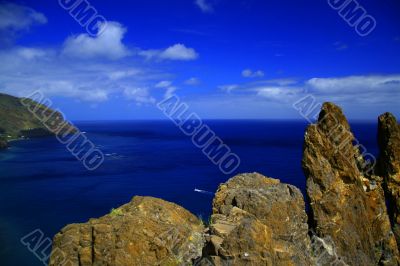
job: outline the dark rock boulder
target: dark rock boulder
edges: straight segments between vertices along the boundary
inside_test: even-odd
[[[350,127],[341,109],[332,103],[324,103],[317,123],[308,127],[305,135],[304,152],[302,164],[307,181],[307,192],[310,202],[312,215],[311,224],[317,236],[322,239],[330,238],[338,255],[348,265],[398,265],[398,252],[395,238],[391,229],[389,219],[387,214],[383,190],[379,184],[369,178],[369,174],[364,174],[359,167],[360,155],[357,147],[353,146],[354,137],[350,130]]]
[[[397,242],[400,250],[400,126],[393,115],[389,113],[385,113],[378,118],[378,142],[380,150],[379,159],[378,157],[377,173],[384,178],[383,179],[389,206],[389,212]]]
[[[88,222],[83,224],[70,224],[54,237],[52,254],[49,265],[55,266],[62,265],[116,265],[120,266],[143,265],[188,265],[201,256],[201,252],[204,245],[203,233],[204,229],[203,223],[188,211],[178,205],[154,198],[148,197],[134,197],[131,202],[98,219],[92,219]]]
[[[219,187],[213,202],[213,213],[210,226],[210,234],[207,238],[208,242],[204,250],[202,265],[313,265],[313,261],[311,257],[310,241],[308,234],[307,216],[305,212],[305,206],[302,194],[296,187],[281,183],[276,179],[267,178],[257,173],[251,174],[242,174],[234,177]]]

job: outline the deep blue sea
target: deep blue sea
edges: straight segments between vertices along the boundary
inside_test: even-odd
[[[44,265],[20,243],[20,238],[36,229],[42,230],[45,237],[52,237],[64,226],[71,223],[86,222],[89,218],[104,216],[113,208],[129,202],[133,196],[138,195],[159,197],[179,204],[206,220],[211,211],[212,194],[195,192],[195,189],[215,192],[219,184],[225,181],[234,175],[225,175],[197,148],[193,145],[190,138],[185,135],[170,121],[136,121],[108,122],[78,122],[74,124],[95,144],[107,155],[104,163],[97,171],[90,172],[70,154],[68,150],[53,137],[13,142],[10,149],[0,153],[0,266],[31,265]],[[297,186],[304,192],[305,186],[305,179],[301,170],[301,159],[304,133],[307,123],[302,121],[230,120],[214,120],[205,122],[241,159],[241,164],[237,172],[259,172],[263,174]],[[371,153],[376,154],[376,123],[353,122],[352,129],[358,139]]]

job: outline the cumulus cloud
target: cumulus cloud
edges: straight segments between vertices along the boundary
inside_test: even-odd
[[[195,50],[191,48],[187,48],[185,45],[181,44],[176,44],[170,47],[169,47],[160,54],[160,58],[164,59],[177,60],[193,60],[198,58],[198,55]]]
[[[143,60],[132,60],[128,56],[135,54],[122,42],[127,29],[117,22],[108,22],[102,33],[92,37],[87,34],[81,34],[67,38],[61,47],[51,49],[36,47],[13,47],[0,49],[0,88],[2,92],[22,97],[29,95],[36,90],[40,90],[48,97],[56,96],[94,103],[103,102],[115,97],[122,97],[140,104],[151,104],[155,102],[155,97],[164,97],[173,93],[177,88],[165,79],[171,75],[159,69],[154,65],[144,64]],[[161,60],[190,60],[198,56],[194,50],[178,44],[163,50],[158,50],[157,57]],[[162,91],[154,89],[154,84],[161,80],[165,80],[156,86],[164,88]],[[11,23],[2,22],[3,27]],[[139,47],[132,50],[139,51]]]
[[[76,36],[71,36],[64,42],[62,54],[69,57],[74,58],[85,59],[104,58],[113,60],[117,60],[135,54],[123,42],[123,38],[127,31],[127,29],[117,22],[109,22],[100,26],[105,28],[101,28],[97,36],[93,37],[88,34],[80,34]],[[198,53],[192,48],[188,48],[183,44],[178,43],[165,49],[144,50],[139,48],[134,48],[136,54],[144,57],[148,59],[154,59],[160,61],[166,60],[185,61],[194,60],[199,57]]]
[[[32,25],[37,24],[43,24],[47,23],[47,19],[42,13],[38,12],[31,8],[24,6],[6,2],[2,2],[0,5],[0,30],[6,30],[4,29],[13,30],[20,30],[29,29]]]
[[[199,56],[197,52],[192,48],[188,48],[183,44],[175,44],[163,50],[143,50],[139,52],[139,55],[146,57],[147,59],[166,60],[173,60],[188,61],[197,59]]]
[[[259,70],[255,71],[253,71],[250,69],[246,69],[242,71],[242,76],[246,78],[257,78],[264,77],[264,75],[265,75],[263,71]]]
[[[114,60],[129,56],[131,53],[128,48],[124,45],[122,41],[127,30],[119,22],[109,22],[106,24],[101,25],[101,34],[93,37],[85,33],[70,37],[65,41],[62,53],[67,56],[77,58],[89,59],[94,58],[105,58]]]
[[[72,98],[80,101],[95,102],[103,102],[109,100],[111,97],[121,95],[128,99],[142,103],[152,103],[152,97],[148,95],[144,89],[139,90],[135,88],[145,88],[149,84],[153,84],[155,80],[162,78],[162,75],[155,71],[139,67],[126,66],[117,62],[111,61],[91,61],[89,65],[87,60],[72,59],[60,56],[56,50],[21,47],[4,50],[0,50],[0,85],[1,91],[7,93],[18,96],[26,96],[30,94],[35,90],[40,90],[48,97],[56,96],[61,97]]]
[[[87,34],[74,35],[66,39],[62,45],[51,49],[38,47],[6,46],[0,49],[0,91],[21,97],[29,95],[36,90],[40,90],[48,97],[57,97],[70,98],[80,101],[87,101],[93,104],[115,98],[123,97],[140,104],[149,104],[154,103],[156,97],[161,97],[172,94],[177,88],[171,84],[173,83],[165,80],[172,75],[158,69],[156,65],[145,64],[143,60],[131,60],[130,56],[137,56],[137,59],[141,59],[137,53],[144,50],[132,47],[130,50],[123,42],[127,29],[117,21],[101,25],[100,33],[93,37]],[[48,22],[45,16],[28,7],[2,2],[0,6],[0,42],[13,35],[15,31],[27,29],[34,24],[42,24]],[[151,51],[158,60],[193,60],[199,56],[194,49],[188,48],[182,44],[177,44],[162,50]],[[154,84],[161,80],[165,81],[158,84],[163,90],[154,89]]]
[[[207,13],[212,13],[214,10],[213,5],[212,7],[211,3],[207,2],[207,0],[195,0],[195,4],[202,12]]]

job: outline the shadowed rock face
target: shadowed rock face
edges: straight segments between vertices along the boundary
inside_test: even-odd
[[[192,214],[178,205],[158,199],[147,197],[134,197],[131,202],[98,219],[91,219],[88,223],[68,225],[54,237],[52,254],[49,265],[64,265],[68,266],[77,265],[116,265],[120,266],[129,265],[186,265],[191,264],[193,260],[200,257],[204,243],[203,234],[204,228],[202,223]]]
[[[398,245],[400,249],[400,126],[393,115],[389,113],[385,113],[378,118],[378,141],[380,152],[377,169],[378,174],[384,178],[384,185],[389,204],[389,211],[393,226],[393,230],[395,234]]]
[[[281,183],[276,179],[267,178],[257,173],[245,174],[236,176],[220,186],[213,201],[213,214],[211,219],[210,234],[207,245],[204,250],[202,265],[207,265],[204,260],[211,262],[216,265],[313,265],[310,253],[310,241],[307,234],[308,233],[307,216],[305,212],[305,206],[302,194],[296,187]]]
[[[371,179],[361,172],[359,166],[359,150],[353,146],[354,137],[350,131],[350,127],[340,108],[331,103],[325,103],[322,108],[318,123],[308,127],[305,135],[304,152],[302,164],[307,180],[307,193],[310,200],[312,213],[311,222],[318,237],[330,237],[335,245],[337,254],[349,265],[398,265],[398,252],[395,239],[391,229],[389,219],[387,215],[383,189]]]
[[[0,139],[0,150],[3,149],[9,148],[8,147],[8,146],[7,142]]]

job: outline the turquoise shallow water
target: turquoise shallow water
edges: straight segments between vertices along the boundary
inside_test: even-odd
[[[225,175],[198,149],[192,144],[191,140],[169,121],[148,121],[134,122],[86,122],[76,123],[80,130],[86,132],[89,139],[99,147],[107,155],[104,164],[94,172],[87,171],[55,138],[48,138],[14,142],[12,148],[0,154],[0,265],[44,265],[20,243],[20,238],[36,229],[42,230],[45,237],[51,237],[68,223],[85,222],[90,218],[101,216],[109,212],[111,208],[119,206],[129,201],[135,195],[142,195],[158,197],[180,204],[195,214],[207,218],[211,211],[212,193],[198,193],[195,189],[214,192],[220,183],[224,182],[233,175]],[[306,123],[297,121],[231,121],[207,121],[208,126],[241,158],[241,164],[236,173],[256,171],[297,186],[304,192],[305,182],[301,169],[302,144]],[[375,123],[353,123],[352,127],[357,137],[372,153],[376,153],[375,133],[376,127]]]

